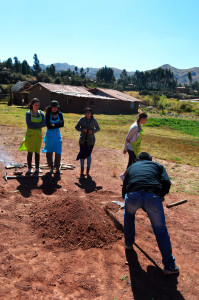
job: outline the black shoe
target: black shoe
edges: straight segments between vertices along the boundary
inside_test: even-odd
[[[178,274],[179,272],[179,267],[176,265],[170,267],[166,266],[165,266],[163,271],[165,275]]]

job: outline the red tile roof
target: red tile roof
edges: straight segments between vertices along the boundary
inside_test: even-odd
[[[81,86],[77,86],[65,85],[49,83],[40,82],[35,85],[34,85],[28,89],[27,90],[27,91],[32,89],[33,88],[37,85],[43,86],[43,87],[52,92],[57,92],[62,93],[60,92],[69,93],[76,93],[87,94],[91,94],[88,90]]]
[[[133,101],[142,102],[142,100],[140,100],[129,95],[125,93],[121,92],[117,90],[110,89],[100,88],[96,88],[96,90],[98,90],[107,95],[108,96],[114,97],[115,98],[119,100],[129,101]]]

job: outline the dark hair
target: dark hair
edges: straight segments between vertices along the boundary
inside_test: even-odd
[[[146,119],[148,117],[146,113],[144,112],[140,112],[142,113],[139,113],[137,117],[137,122],[139,126],[139,124],[141,119]]]
[[[152,161],[152,157],[149,153],[145,152],[140,152],[142,153],[139,153],[136,160],[138,161],[143,160],[147,160]]]
[[[28,103],[29,104],[25,107],[28,108],[31,110],[33,109],[33,105],[36,103],[40,102],[38,98],[34,98]]]
[[[47,113],[50,113],[52,111],[52,107],[50,106],[45,107],[45,110],[43,110]],[[59,107],[56,108],[58,108],[57,112],[59,112]]]
[[[58,101],[54,100],[53,99],[50,103],[50,105],[45,108],[45,112],[48,113],[50,113],[52,111],[52,107],[56,107],[59,109],[57,110],[58,112],[60,107]]]
[[[93,117],[93,110],[91,108],[87,107],[84,109],[84,113],[89,112],[90,112]]]

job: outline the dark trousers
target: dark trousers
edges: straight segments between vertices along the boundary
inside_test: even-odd
[[[28,152],[27,157],[28,168],[32,168],[32,159],[33,153],[32,152]],[[35,154],[35,164],[36,168],[39,168],[40,156],[40,154],[36,153]]]
[[[46,156],[48,165],[50,168],[51,169],[53,169],[55,166],[56,170],[59,170],[60,168],[61,159],[61,155],[56,153],[55,152],[55,156],[54,165],[53,162],[53,152],[46,152]]]
[[[127,150],[129,155],[129,159],[127,167],[127,170],[136,160],[136,156],[134,152],[128,149],[129,150]]]

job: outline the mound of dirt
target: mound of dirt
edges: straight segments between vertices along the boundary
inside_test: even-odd
[[[51,249],[55,246],[64,247],[66,251],[74,250],[80,247],[83,249],[95,248],[101,248],[122,238],[121,232],[115,227],[113,223],[107,215],[103,207],[92,197],[80,197],[75,193],[69,192],[61,199],[48,200],[41,208],[41,204],[35,207],[31,214],[34,231],[38,236],[44,240],[41,242]]]

